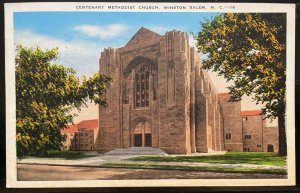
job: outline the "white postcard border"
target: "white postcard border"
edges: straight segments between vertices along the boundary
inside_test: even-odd
[[[209,186],[217,187],[218,186],[280,186],[295,185],[296,181],[295,164],[295,107],[294,103],[295,93],[295,5],[291,4],[249,3],[95,3],[68,3],[57,2],[53,3],[5,3],[5,54],[6,106],[6,159],[7,187],[78,187],[160,187]],[[288,168],[288,179],[205,179],[147,180],[87,180],[65,181],[17,181],[16,144],[15,136],[16,130],[16,114],[15,75],[14,60],[15,52],[13,32],[14,32],[13,23],[13,12],[30,12],[32,11],[70,11],[91,12],[96,11],[127,12],[198,12],[260,12],[265,13],[282,12],[287,14],[287,107],[286,111],[287,119],[287,136],[288,158],[287,162]],[[189,9],[165,10],[141,10],[138,6],[148,6],[156,5],[160,7],[166,4],[170,6],[172,5],[177,6],[206,6],[206,9],[198,10]],[[108,5],[113,6],[135,6],[135,9],[107,9]],[[75,6],[102,6],[107,7],[104,9],[79,9]]]

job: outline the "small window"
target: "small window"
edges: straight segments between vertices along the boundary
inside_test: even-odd
[[[243,117],[244,122],[245,121],[249,120],[248,119],[247,115],[246,117]]]
[[[250,140],[251,139],[251,135],[247,134],[245,136],[244,134],[244,139]]]
[[[248,148],[244,148],[244,152],[249,152],[250,150],[250,148],[246,147]]]
[[[261,144],[257,144],[257,148],[261,148],[262,147]]]
[[[225,138],[227,139],[225,140],[230,140],[231,138],[231,133],[226,133]]]

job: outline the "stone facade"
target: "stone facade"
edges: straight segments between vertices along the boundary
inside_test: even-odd
[[[220,103],[222,107],[223,121],[224,127],[223,125],[224,133],[224,145],[225,150],[230,151],[243,151],[243,139],[242,122],[242,118],[240,114],[241,110],[241,102],[229,102],[230,96],[230,94],[226,93],[219,93],[218,95]]]
[[[83,150],[88,151],[95,150],[95,144],[98,133],[99,127],[98,120],[94,119],[96,120],[84,120],[80,122],[77,124],[70,125],[66,128],[60,130],[63,135],[66,135],[66,139],[62,146],[61,150]]]
[[[207,73],[201,69],[201,64],[198,54],[195,49],[189,46],[187,33],[174,30],[161,35],[144,28],[141,28],[123,48],[107,48],[101,53],[100,62],[100,73],[108,74],[114,79],[105,96],[109,107],[99,107],[99,117],[100,125],[96,148],[102,153],[117,148],[127,148],[135,146],[148,146],[160,148],[168,153],[181,154],[186,154],[198,152],[219,151],[229,148],[233,150],[243,151],[240,109],[240,103],[227,103],[226,98],[218,96],[215,88]],[[232,129],[232,136],[237,140],[225,141],[223,135]]]
[[[267,127],[266,125],[266,121],[263,116],[261,111],[259,110],[254,110],[250,111],[242,111],[241,114],[242,118],[243,140],[243,150],[245,151],[258,152],[262,151],[269,152],[278,152],[278,127]]]

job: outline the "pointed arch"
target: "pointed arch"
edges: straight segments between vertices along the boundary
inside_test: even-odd
[[[152,72],[157,72],[157,64],[150,59],[146,57],[142,56],[137,56],[137,57],[130,61],[128,65],[127,65],[123,71],[123,76],[125,80],[136,66],[137,67],[139,64],[143,63],[145,65],[150,67]]]
[[[149,122],[149,124],[151,120],[147,117],[138,117],[132,121],[130,125],[130,128],[133,129],[137,126],[135,125],[137,125],[142,122]]]

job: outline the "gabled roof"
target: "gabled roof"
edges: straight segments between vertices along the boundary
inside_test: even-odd
[[[77,126],[78,129],[83,128],[93,129],[94,128],[98,128],[98,119],[95,119],[91,120],[84,120],[78,123]]]
[[[98,128],[99,125],[98,120],[99,119],[94,119],[90,120],[84,120],[76,124],[70,125],[69,125],[65,128],[61,128],[61,133],[73,133],[78,132],[78,129],[94,129]]]
[[[143,27],[141,27],[136,33],[129,41],[125,46],[125,47],[129,47],[139,45],[142,43],[143,44],[147,44],[149,42],[153,42],[153,40],[160,39],[161,37],[161,35]]]
[[[219,98],[220,97],[231,96],[233,94],[227,93],[218,93]]]
[[[242,111],[241,110],[240,115],[244,116],[248,116],[261,115],[262,113],[262,111],[260,110],[249,110],[245,111]]]

